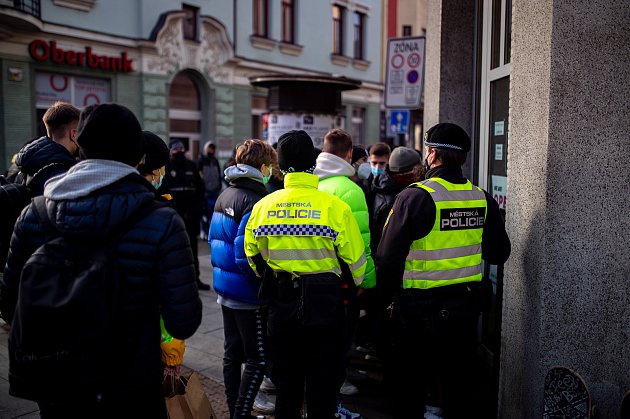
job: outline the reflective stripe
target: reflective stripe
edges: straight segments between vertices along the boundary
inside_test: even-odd
[[[253,230],[254,236],[257,238],[261,236],[316,236],[329,237],[334,241],[339,233],[328,226],[322,225],[300,224],[274,224],[272,225],[262,225]]]
[[[472,266],[447,270],[420,271],[410,270],[405,270],[403,276],[403,280],[449,280],[463,278],[481,274],[481,264]]]
[[[341,269],[339,268],[332,268],[332,269],[316,271],[306,272],[294,271],[296,272],[289,272],[282,270],[273,270],[277,273],[287,273],[292,274],[295,276],[308,275],[317,274],[332,273],[338,276],[341,276]]]
[[[365,275],[360,275],[359,277],[355,278],[354,277],[354,281],[355,285],[359,285],[360,284],[364,281],[365,277]]]
[[[473,245],[447,249],[425,250],[410,250],[406,260],[438,260],[455,258],[459,257],[472,256],[481,253],[481,244],[475,244]]]
[[[349,266],[350,270],[353,271],[359,268],[363,265],[367,263],[367,260],[365,252],[364,251],[358,261],[350,265]]]
[[[470,183],[471,189],[465,190],[449,190],[437,181],[428,180],[421,183],[423,185],[434,190],[436,192],[430,192],[432,197],[435,202],[454,201],[483,200],[485,200],[485,195],[483,191]]]
[[[337,259],[336,251],[329,249],[291,249],[275,250],[263,249],[261,247],[260,252],[264,259],[279,260],[310,260],[333,259]]]

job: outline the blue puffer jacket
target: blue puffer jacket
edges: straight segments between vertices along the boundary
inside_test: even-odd
[[[202,306],[198,293],[191,249],[183,221],[173,208],[165,206],[156,209],[135,223],[120,235],[116,248],[119,272],[124,292],[122,312],[125,319],[124,326],[112,339],[116,341],[118,368],[111,372],[117,377],[115,381],[122,393],[141,391],[159,386],[163,378],[160,343],[161,338],[160,314],[169,333],[179,339],[186,339],[193,335],[201,322]],[[85,160],[72,167],[67,174],[50,180],[44,190],[47,212],[54,228],[65,234],[79,237],[87,243],[104,240],[108,234],[156,196],[153,187],[130,166],[118,162],[102,160]],[[0,283],[0,308],[3,318],[10,324],[15,310],[21,270],[27,260],[49,233],[37,220],[32,208],[28,206],[18,220],[12,239],[4,276]],[[26,397],[36,383],[26,382],[14,374],[10,374],[11,395]]]
[[[260,285],[260,280],[249,266],[244,251],[244,238],[245,228],[254,204],[267,194],[266,190],[262,181],[262,172],[248,165],[239,164],[225,169],[226,180],[230,183],[230,187],[223,191],[216,202],[212,218],[208,240],[211,247],[211,261],[213,268],[213,286],[219,297],[219,303],[232,308],[245,308],[244,303],[259,305],[266,303],[258,298],[258,292]]]

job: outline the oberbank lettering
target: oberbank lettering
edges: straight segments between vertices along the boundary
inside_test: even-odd
[[[92,54],[92,47],[85,47],[85,51],[64,50],[57,47],[56,41],[49,42],[39,39],[32,41],[29,45],[29,53],[33,59],[40,62],[49,61],[60,64],[63,63],[75,66],[112,71],[125,72],[133,72],[132,60],[128,58],[126,52],[122,52],[119,57]]]
[[[276,210],[268,210],[267,218],[290,219],[300,218],[301,219],[321,219],[321,210],[306,209],[312,207],[311,202],[284,202],[282,203],[276,203]]]
[[[476,208],[463,208],[441,209],[440,212],[440,230],[454,230],[469,229],[482,228],[484,223],[485,215],[485,208],[481,207]]]

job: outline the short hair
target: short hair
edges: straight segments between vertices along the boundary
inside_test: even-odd
[[[449,166],[461,166],[466,163],[467,153],[465,152],[448,149],[439,148],[435,148],[428,146],[430,150],[435,150],[436,154],[435,153],[436,158],[441,161],[442,165]]]
[[[389,156],[391,153],[391,149],[390,147],[387,143],[381,142],[374,144],[370,147],[369,152],[370,155],[381,156]]]
[[[69,128],[71,124],[78,123],[80,116],[80,110],[74,106],[68,103],[60,101],[56,101],[45,113],[42,119],[46,127],[47,135],[51,138],[62,136]]]
[[[270,165],[277,162],[277,153],[267,142],[257,139],[247,139],[241,144],[237,146],[235,160],[237,164],[246,164],[257,169],[261,167],[263,164]]]
[[[340,129],[331,129],[324,137],[322,151],[335,155],[339,157],[345,157],[348,151],[352,149],[352,140],[351,136],[347,131]]]

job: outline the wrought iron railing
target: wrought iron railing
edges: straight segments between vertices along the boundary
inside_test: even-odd
[[[27,13],[36,17],[39,18],[41,17],[41,13],[40,0],[13,0],[13,4],[15,9],[19,10],[25,13]]]

